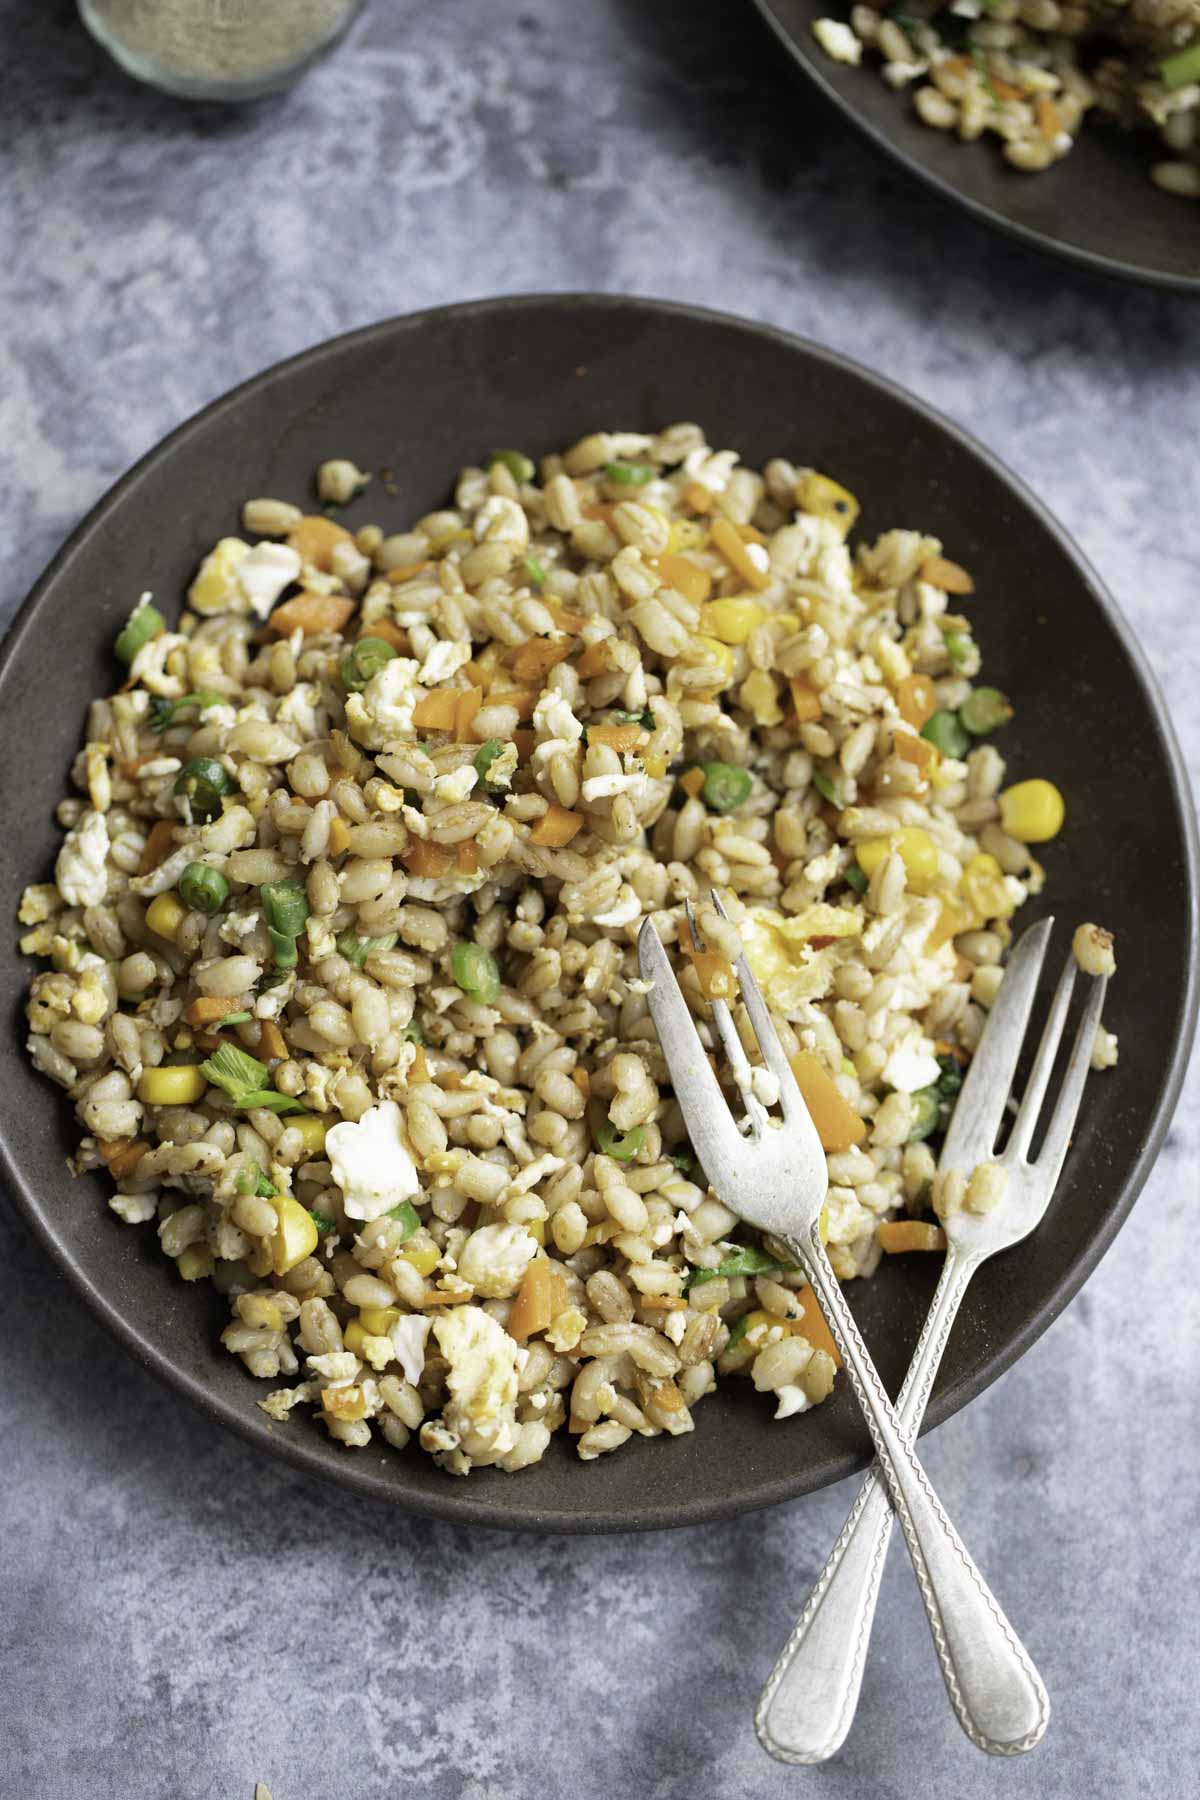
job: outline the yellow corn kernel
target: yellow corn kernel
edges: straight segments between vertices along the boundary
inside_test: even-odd
[[[321,1399],[323,1411],[342,1422],[353,1423],[366,1417],[367,1406],[366,1397],[360,1385],[346,1385],[322,1390]]]
[[[701,548],[705,545],[707,538],[707,528],[697,520],[677,519],[671,522],[668,550],[673,553],[678,553]]]
[[[278,1331],[283,1328],[283,1315],[277,1303],[266,1295],[245,1295],[240,1301],[238,1311],[244,1323],[254,1328]]]
[[[1042,843],[1054,838],[1061,831],[1065,817],[1065,802],[1059,790],[1046,779],[1032,779],[1019,783],[999,794],[1002,830],[1022,843]]]
[[[177,930],[187,915],[187,911],[174,892],[164,892],[153,899],[146,911],[146,923],[150,930],[160,937],[173,941]]]
[[[176,1260],[176,1265],[180,1275],[186,1281],[194,1281],[206,1278],[212,1271],[214,1261],[212,1252],[207,1244],[196,1243],[187,1246]]]
[[[772,576],[769,567],[763,568],[751,553],[751,548],[762,554],[761,546],[744,541],[737,528],[728,519],[721,517],[714,522],[711,532],[711,543],[718,550],[742,581],[759,593],[771,585]]]
[[[318,1229],[310,1213],[296,1199],[286,1195],[277,1195],[273,1201],[279,1226],[272,1242],[273,1267],[275,1275],[283,1275],[303,1261],[316,1249],[319,1239]]]
[[[434,1241],[430,1240],[426,1242],[420,1242],[404,1248],[400,1253],[402,1258],[411,1264],[423,1278],[431,1274],[440,1260],[441,1253]]]
[[[528,1233],[540,1246],[544,1246],[545,1242],[547,1222],[545,1218],[541,1218],[525,1222],[525,1228]]]
[[[358,1321],[367,1335],[386,1337],[401,1317],[400,1309],[393,1307],[364,1307],[359,1309]]]
[[[807,471],[798,478],[795,490],[796,505],[803,511],[834,524],[844,539],[853,527],[860,513],[859,502],[848,490],[830,478],[814,471]]]
[[[958,889],[972,911],[974,924],[980,925],[989,920],[1007,918],[1015,911],[1015,903],[1008,891],[1002,870],[994,856],[982,852],[969,859],[963,870]]]
[[[880,837],[861,840],[855,848],[860,869],[869,879],[893,849],[899,853],[906,870],[908,886],[916,893],[928,892],[937,878],[938,859],[936,847],[927,833],[920,827],[904,827],[893,837]]]
[[[199,1100],[206,1090],[207,1083],[199,1065],[162,1065],[144,1070],[138,1085],[138,1097],[146,1104],[158,1106],[187,1105]]]
[[[954,897],[943,896],[938,917],[930,931],[926,943],[926,950],[934,951],[954,937],[971,928],[974,922],[974,913]]]
[[[339,817],[335,817],[330,824],[329,835],[329,852],[331,856],[338,856],[344,854],[351,844],[349,827],[345,821]]]
[[[705,650],[707,659],[716,662],[721,666],[723,673],[721,686],[727,685],[733,676],[734,660],[732,649],[716,638],[706,635],[700,635],[696,640]]]
[[[780,724],[785,716],[779,704],[778,690],[774,677],[766,671],[755,669],[747,677],[738,692],[738,698],[742,706],[750,711],[760,726],[769,727]]]
[[[658,557],[654,565],[662,581],[694,604],[700,604],[707,601],[711,592],[713,583],[710,573],[689,557],[668,551]]]
[[[317,1115],[306,1114],[286,1120],[287,1127],[297,1131],[301,1134],[307,1154],[311,1158],[317,1156],[323,1150],[329,1125],[325,1119]]]
[[[752,632],[766,617],[764,609],[758,601],[748,596],[735,596],[709,602],[701,607],[701,622],[704,632],[727,645],[740,645],[745,643]]]
[[[273,1257],[270,1244],[264,1241],[253,1248],[246,1258],[247,1266],[256,1279],[260,1279],[273,1272]]]
[[[363,1358],[363,1347],[364,1341],[368,1334],[360,1319],[355,1319],[348,1322],[343,1329],[343,1342],[345,1349],[361,1359]]]
[[[668,765],[667,757],[660,755],[649,754],[642,757],[645,773],[653,779],[661,779],[666,776]]]

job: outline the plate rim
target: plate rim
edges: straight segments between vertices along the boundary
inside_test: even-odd
[[[899,143],[856,109],[836,87],[774,11],[774,0],[751,0],[760,18],[778,41],[796,70],[816,87],[824,99],[879,152],[930,188],[939,198],[966,211],[978,225],[999,232],[1031,250],[1105,279],[1152,288],[1162,292],[1200,295],[1200,273],[1193,276],[1153,268],[1057,240],[1010,217],[970,195],[909,154]]]
[[[1116,635],[1146,695],[1169,774],[1171,801],[1181,820],[1188,918],[1181,1014],[1175,1054],[1136,1162],[1100,1228],[1064,1279],[1017,1333],[950,1397],[934,1395],[922,1431],[932,1429],[971,1403],[1018,1361],[1074,1298],[1108,1250],[1146,1183],[1170,1126],[1187,1071],[1200,1003],[1200,836],[1186,768],[1163,693],[1135,633],[1086,556],[1038,496],[986,444],[908,389],[837,350],[766,323],[713,309],[647,296],[564,291],[535,292],[479,298],[385,318],[317,343],[267,367],[197,410],[151,447],[102,494],[56,552],[19,607],[0,647],[0,690],[48,591],[81,554],[108,513],[177,442],[299,369],[338,359],[350,346],[422,329],[439,320],[558,307],[679,317],[765,339],[788,351],[850,373],[949,436],[986,466],[1028,507],[1077,571]],[[680,1528],[732,1518],[813,1493],[865,1467],[869,1457],[849,1450],[837,1457],[826,1480],[806,1486],[802,1462],[796,1475],[761,1484],[751,1497],[673,1498],[643,1504],[636,1513],[591,1507],[507,1513],[500,1488],[446,1482],[446,1493],[412,1495],[383,1489],[354,1458],[332,1466],[304,1437],[262,1425],[261,1418],[214,1395],[201,1379],[146,1344],[120,1310],[87,1276],[55,1233],[52,1212],[41,1205],[10,1151],[0,1116],[0,1169],[17,1209],[49,1257],[94,1314],[143,1367],[259,1451],[265,1450],[327,1486],[348,1489],[409,1514],[501,1530],[585,1535]]]

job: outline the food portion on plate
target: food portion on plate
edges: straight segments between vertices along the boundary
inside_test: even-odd
[[[900,0],[888,7],[853,4],[846,21],[830,17],[815,21],[812,35],[834,61],[859,65],[865,51],[880,60],[883,79],[895,89],[911,89],[916,115],[929,127],[972,141],[990,132],[1000,139],[1006,161],[1021,172],[1041,172],[1069,153],[1088,113],[1120,126],[1155,132],[1162,149],[1150,172],[1156,186],[1181,197],[1200,199],[1200,0],[948,0]]]
[[[276,498],[247,500],[240,529],[204,557],[176,625],[145,595],[116,639],[120,686],[91,705],[53,880],[25,890],[22,949],[51,963],[31,982],[29,1054],[70,1095],[84,1133],[73,1168],[106,1173],[121,1220],[151,1223],[183,1280],[213,1282],[230,1303],[224,1345],[273,1390],[260,1403],[274,1419],[308,1405],[343,1445],[416,1442],[448,1471],[532,1465],[562,1428],[590,1460],[638,1435],[683,1433],[720,1376],[749,1375],[785,1418],[825,1399],[836,1378],[834,1345],[802,1276],[704,1188],[667,1083],[634,947],[645,916],[688,962],[684,989],[702,1021],[708,996],[736,994],[732,963],[742,947],[768,995],[829,1160],[827,1247],[841,1279],[870,1276],[883,1254],[940,1247],[932,1153],[999,985],[1012,916],[1045,879],[1033,850],[1063,826],[1062,795],[1034,770],[1010,786],[993,736],[1013,710],[983,679],[969,612],[974,581],[936,539],[906,527],[851,545],[859,504],[831,475],[775,457],[759,472],[680,423],[653,434],[601,430],[538,463],[512,449],[462,471],[448,505],[397,531],[344,528],[333,514],[370,479],[342,458],[318,471],[319,514]],[[689,899],[706,948],[689,950]],[[1115,1061],[1115,1038],[1101,1032],[1096,1059]]]

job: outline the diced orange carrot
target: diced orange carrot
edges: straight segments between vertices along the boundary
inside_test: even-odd
[[[710,535],[713,546],[720,552],[738,575],[757,591],[762,591],[769,587],[772,578],[770,572],[762,569],[750,555],[736,527],[727,518],[719,517],[713,524]]]
[[[802,1308],[802,1315],[793,1328],[796,1334],[805,1338],[812,1348],[826,1351],[832,1358],[837,1367],[842,1367],[842,1359],[836,1343],[821,1311],[812,1287],[806,1283],[796,1291],[796,1298]]]
[[[442,689],[428,694],[416,703],[412,715],[414,727],[423,730],[454,731],[458,694],[456,690]]]
[[[380,618],[367,623],[362,623],[358,635],[360,639],[365,636],[378,638],[387,643],[401,655],[407,655],[411,647],[407,632],[389,620]]]
[[[703,789],[705,781],[705,774],[703,769],[699,767],[693,767],[684,772],[679,779],[679,784],[689,797],[697,797]]]
[[[267,621],[267,630],[286,637],[299,628],[305,636],[342,632],[355,611],[357,603],[352,597],[322,594],[306,590],[275,608]]]
[[[552,1273],[549,1259],[540,1255],[529,1264],[509,1313],[506,1325],[507,1332],[520,1344],[526,1343],[529,1337],[545,1330],[552,1321]]]
[[[608,652],[606,648],[607,641],[603,639],[586,648],[576,663],[576,670],[582,680],[589,680],[609,671]]]
[[[1035,101],[1035,112],[1040,134],[1044,142],[1053,143],[1062,131],[1061,115],[1053,99],[1047,94],[1040,94]]]
[[[712,587],[712,576],[688,556],[678,553],[666,552],[657,559],[656,568],[664,583],[695,604],[701,604],[709,599]]]
[[[897,704],[902,719],[919,733],[937,709],[936,689],[932,680],[927,675],[916,674],[903,678],[896,687]]]
[[[896,731],[893,741],[893,748],[900,758],[916,766],[923,774],[927,774],[937,760],[938,754],[936,747],[930,740],[906,731]]]
[[[947,1242],[944,1231],[940,1227],[925,1221],[908,1219],[882,1222],[879,1228],[879,1241],[882,1250],[888,1253],[897,1254],[913,1251],[945,1251]]]
[[[605,745],[622,754],[634,751],[647,741],[647,735],[643,728],[634,722],[616,725],[588,725],[587,730],[588,743]]]
[[[712,511],[714,504],[714,496],[711,490],[700,482],[690,481],[685,485],[682,495],[683,502],[692,512],[706,514]]]
[[[460,842],[456,847],[455,861],[458,872],[469,874],[476,872],[479,866],[479,855],[477,846],[473,840],[468,839]]]
[[[583,816],[564,808],[555,802],[551,802],[546,813],[533,826],[530,833],[530,842],[540,847],[564,847],[572,841],[584,825]]]
[[[331,855],[336,856],[342,855],[349,848],[350,840],[350,832],[348,824],[340,816],[334,818],[330,824],[329,837],[329,851]]]
[[[288,1046],[281,1030],[274,1021],[265,1020],[260,1023],[259,1042],[258,1048],[262,1056],[268,1060],[285,1059],[288,1055]]]
[[[590,1075],[588,1071],[582,1067],[577,1065],[571,1072],[571,1078],[586,1100],[590,1098],[591,1090]]]
[[[969,573],[959,565],[939,555],[926,558],[919,570],[920,578],[950,594],[969,594],[974,592],[974,582]]]
[[[513,732],[513,741],[521,760],[526,761],[532,756],[536,743],[536,734],[530,729],[519,729]]]
[[[473,659],[464,666],[463,672],[474,687],[482,691],[487,689],[493,677],[494,670],[477,659]]]
[[[990,79],[991,90],[997,100],[1006,103],[1016,103],[1024,100],[1026,96],[1023,89],[994,75]]]
[[[99,1142],[97,1146],[99,1154],[106,1164],[112,1176],[118,1180],[131,1173],[150,1147],[146,1141],[133,1139],[119,1139],[108,1142]]]
[[[388,572],[388,581],[394,585],[399,585],[431,569],[435,566],[431,560],[423,560],[400,566]]]
[[[400,859],[413,876],[437,878],[444,875],[454,863],[455,853],[452,848],[414,837]]]
[[[184,1017],[188,1024],[197,1027],[209,1025],[223,1018],[228,1013],[239,1009],[239,999],[235,997],[198,996],[189,1003],[185,1010]]]
[[[489,705],[507,705],[516,708],[520,721],[528,722],[532,717],[537,695],[532,691],[524,688],[515,690],[493,691],[489,697]]]
[[[159,819],[152,826],[147,836],[138,872],[144,876],[157,868],[174,845],[175,820]]]
[[[797,723],[811,722],[819,719],[821,712],[821,704],[818,694],[806,676],[800,676],[791,679],[789,683],[793,701]]]
[[[673,1413],[685,1410],[686,1404],[683,1395],[671,1379],[667,1378],[649,1395],[649,1403],[657,1405],[663,1411]]]
[[[299,554],[304,561],[325,572],[329,572],[331,553],[338,543],[355,543],[351,533],[324,515],[309,515],[303,517],[287,537],[288,546]]]
[[[828,1151],[844,1151],[861,1142],[866,1134],[865,1122],[843,1097],[828,1072],[813,1052],[801,1051],[791,1059],[790,1065],[823,1147]]]
[[[513,655],[511,662],[512,673],[519,681],[526,682],[541,681],[551,669],[568,658],[573,647],[571,638],[564,637],[558,639],[534,638],[519,646]]]
[[[454,730],[456,742],[468,742],[472,734],[472,722],[482,706],[483,698],[481,690],[477,687],[472,686],[457,693],[455,707]]]

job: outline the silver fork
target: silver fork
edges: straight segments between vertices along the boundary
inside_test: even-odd
[[[1033,1747],[1045,1731],[1050,1707],[1040,1677],[941,1506],[881,1383],[821,1243],[819,1221],[828,1186],[825,1155],[753,975],[743,955],[736,964],[742,997],[766,1066],[778,1083],[783,1125],[777,1128],[751,1090],[750,1068],[728,1008],[721,1000],[710,1002],[714,1026],[747,1107],[744,1136],[730,1113],[660,939],[648,920],[639,934],[640,966],[650,986],[648,1002],[693,1148],[716,1194],[749,1223],[781,1240],[809,1280],[839,1348],[855,1395],[872,1435],[881,1469],[908,1546],[948,1691],[960,1724],[977,1747],[1008,1755]]]
[[[755,1719],[763,1747],[782,1761],[807,1764],[826,1760],[842,1746],[854,1717],[892,1524],[892,1511],[885,1488],[874,1468],[866,1478],[834,1548],[800,1618],[765,1687]],[[896,1407],[905,1438],[916,1438],[951,1328],[971,1277],[986,1258],[1021,1241],[1040,1223],[1056,1185],[1079,1108],[1104,999],[1106,977],[1094,978],[1056,1104],[1037,1161],[1029,1163],[1028,1152],[1066,1020],[1075,978],[1075,960],[1069,951],[1027,1085],[1000,1162],[1009,1176],[1001,1205],[983,1217],[958,1213],[945,1224],[948,1246],[940,1281]],[[1026,931],[1016,946],[953,1114],[939,1166],[967,1170],[992,1156],[1030,1020],[1053,920],[1048,918]]]

